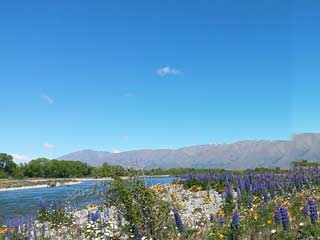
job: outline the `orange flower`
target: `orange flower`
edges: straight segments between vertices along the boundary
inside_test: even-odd
[[[289,202],[285,201],[283,202],[283,206],[287,207],[285,208],[290,208],[290,206],[291,206]]]
[[[2,233],[6,233],[7,232],[7,228],[5,227],[0,227],[0,235]]]
[[[201,186],[194,185],[189,188],[190,191],[194,191],[197,192],[202,190]]]

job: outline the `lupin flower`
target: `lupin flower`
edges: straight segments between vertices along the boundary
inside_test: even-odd
[[[47,225],[43,224],[42,223],[41,232],[42,237],[44,237],[46,232],[46,226]]]
[[[176,228],[177,227],[179,232],[182,233],[183,231],[183,225],[180,214],[178,212],[174,207],[173,211],[175,219],[176,224]]]
[[[91,221],[95,222],[99,219],[101,214],[100,215],[100,210],[98,210],[100,209],[96,210],[96,212],[91,214],[90,219]]]
[[[288,213],[288,209],[282,205],[281,205],[279,209],[280,211],[282,224],[285,231],[286,230],[288,229],[290,220],[289,217]]]
[[[210,219],[211,224],[212,223],[215,222],[215,218],[214,214],[211,213],[209,217]]]
[[[237,229],[237,227],[238,229],[240,224],[239,219],[239,214],[238,207],[236,207],[234,213],[232,217],[232,226]]]
[[[13,224],[14,232],[16,235],[19,231],[20,220],[21,219],[17,218],[13,220]]]
[[[239,187],[237,189],[237,198],[239,202],[241,199],[241,191]]]
[[[309,213],[309,205],[308,204],[304,204],[303,207],[303,208],[302,212],[305,217],[308,217]]]
[[[46,211],[46,204],[44,200],[40,200],[40,207],[41,211]]]
[[[280,210],[277,206],[274,212],[274,219],[275,223],[280,224],[281,224],[282,221],[281,216]]]
[[[221,225],[225,224],[225,220],[223,216],[221,216],[219,220],[220,225]]]
[[[310,219],[312,224],[315,224],[318,219],[318,207],[317,203],[313,198],[309,198],[308,203],[310,214]]]
[[[7,240],[11,240],[11,232],[10,225],[10,221],[8,221],[6,225],[7,225]]]
[[[232,200],[233,198],[233,193],[232,188],[229,182],[226,182],[226,200],[229,201],[227,200]]]
[[[136,225],[134,228],[134,235],[136,240],[141,240],[142,239],[140,234],[139,229]]]
[[[264,186],[263,185],[263,190],[262,190],[264,202],[268,202],[269,198],[267,190],[268,189]]]

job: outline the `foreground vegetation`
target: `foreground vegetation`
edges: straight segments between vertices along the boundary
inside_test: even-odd
[[[0,228],[0,239],[118,239],[182,239],[186,240],[201,239],[205,240],[228,239],[250,239],[254,240],[275,239],[318,239],[320,235],[320,224],[318,216],[318,206],[320,198],[320,167],[315,164],[297,163],[290,171],[270,173],[243,172],[239,173],[222,172],[218,173],[192,173],[181,176],[179,182],[173,184],[154,186],[149,189],[141,179],[133,177],[126,181],[115,176],[115,181],[105,183],[107,189],[97,193],[100,198],[100,204],[87,206],[87,209],[74,209],[69,206],[58,206],[57,202],[47,203],[42,202],[37,219],[21,218],[11,220],[4,226]]]

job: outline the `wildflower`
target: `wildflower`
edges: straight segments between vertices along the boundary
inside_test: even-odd
[[[219,220],[220,225],[221,225],[225,224],[225,220],[224,217],[221,216]]]
[[[238,208],[237,206],[232,217],[232,226],[237,229],[239,226],[240,225],[239,220],[239,215]]]
[[[100,218],[101,214],[99,209],[94,213],[88,213],[88,218],[89,222],[95,222]]]
[[[224,237],[224,236],[221,232],[219,235],[220,240],[221,239],[225,238]]]
[[[274,219],[275,223],[280,224],[282,222],[281,218],[281,214],[279,208],[276,208],[274,214]]]
[[[226,182],[226,200],[229,201],[233,199],[233,193],[231,185],[230,186],[229,182]]]
[[[304,204],[303,207],[303,208],[302,212],[305,217],[308,217],[309,213],[309,208],[308,204]]]
[[[286,230],[288,229],[290,220],[289,217],[288,213],[288,209],[282,205],[281,205],[279,209],[280,211],[282,224],[285,231]]]
[[[272,234],[275,234],[276,232],[275,228],[274,230],[273,228],[271,231]]]
[[[6,226],[7,238],[10,240],[11,238],[11,234],[10,223],[11,225],[10,221],[8,221],[6,222]]]
[[[262,194],[263,192],[263,196],[264,202],[268,202],[269,198],[267,190],[267,189],[264,185],[263,189]]]
[[[267,222],[268,225],[271,225],[272,223],[271,219],[270,221],[269,219]]]
[[[210,214],[210,221],[211,223],[215,222],[215,218],[214,214]]]
[[[237,196],[239,202],[241,199],[241,192],[240,188],[237,188]]]
[[[178,230],[181,234],[183,231],[183,225],[180,214],[178,212],[174,207],[173,211],[175,219],[176,225],[178,229]]]
[[[46,205],[45,201],[41,199],[40,202],[40,207],[41,211],[46,211]]]
[[[134,228],[134,235],[136,239],[137,240],[142,240],[139,230],[139,229],[136,225]]]
[[[313,198],[309,198],[308,202],[310,214],[310,219],[312,224],[315,224],[318,219],[318,207],[317,203]]]
[[[302,223],[301,221],[299,224],[300,227],[303,227],[304,225],[303,221]]]
[[[41,228],[41,234],[43,238],[45,235],[46,230],[46,226],[44,223]]]

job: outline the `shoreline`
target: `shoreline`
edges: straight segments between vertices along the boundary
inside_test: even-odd
[[[31,189],[46,188],[53,188],[46,184],[39,184],[37,185],[24,186],[16,187],[0,188],[0,192],[10,191],[21,190]],[[64,182],[66,183],[57,182],[57,185],[53,187],[71,186],[72,185],[80,184],[81,182],[82,181],[79,181],[75,182]]]
[[[46,188],[51,188],[50,183],[52,182],[56,183],[56,185],[52,187],[68,186],[72,185],[79,184],[84,181],[111,181],[114,179],[110,177],[104,177],[102,178],[78,178],[56,179],[49,179],[51,178],[44,179],[38,178],[40,179],[26,179],[22,180],[8,179],[0,179],[0,192],[9,191],[22,190],[29,189]],[[169,175],[159,175],[157,176],[138,176],[141,178],[145,177],[146,178],[162,178],[173,177]],[[3,182],[9,184],[8,186],[1,186],[1,182]],[[14,185],[10,187],[10,183],[18,183],[18,186]],[[127,178],[129,177],[125,176],[121,178],[124,179],[129,179]]]

